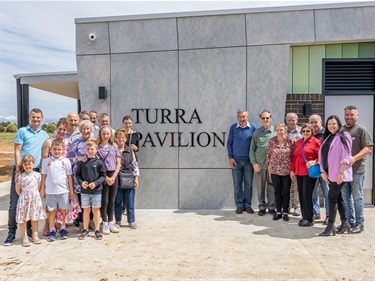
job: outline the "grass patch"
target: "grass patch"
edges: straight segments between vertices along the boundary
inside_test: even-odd
[[[0,141],[7,140],[14,140],[15,134],[17,133],[0,133]]]

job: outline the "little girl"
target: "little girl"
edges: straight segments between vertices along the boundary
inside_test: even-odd
[[[29,239],[27,235],[26,224],[28,220],[31,220],[33,233],[32,234],[32,242],[39,245],[41,241],[38,236],[38,219],[46,219],[47,217],[42,205],[42,201],[39,193],[41,186],[41,175],[37,172],[33,171],[33,167],[35,162],[34,158],[30,155],[25,155],[22,160],[19,169],[20,173],[17,174],[16,185],[16,191],[19,197],[17,205],[16,222],[20,225],[21,234],[23,239],[22,246],[27,247],[29,246]]]
[[[120,158],[120,154],[117,148],[113,146],[114,138],[111,127],[106,125],[100,127],[97,138],[98,146],[97,158],[99,158],[104,163],[106,171],[107,176],[105,182],[103,183],[102,198],[101,208],[102,224],[102,233],[106,235],[111,232],[118,233],[120,229],[116,227],[113,221],[114,207],[118,186],[118,178],[117,176],[120,169],[121,163]]]

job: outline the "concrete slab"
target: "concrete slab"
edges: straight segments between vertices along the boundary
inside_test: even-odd
[[[233,210],[213,210],[191,211],[165,210],[136,210],[136,216],[139,227],[136,231],[123,226],[120,233],[107,235],[102,241],[95,240],[92,234],[83,241],[77,239],[78,229],[72,226],[68,227],[70,238],[49,243],[44,238],[41,245],[32,245],[27,248],[22,247],[19,232],[13,246],[7,247],[0,245],[0,280],[44,280],[54,278],[61,280],[177,280],[185,279],[224,280],[288,280],[292,279],[309,280],[375,280],[375,274],[375,209],[370,207],[365,209],[366,228],[362,234],[338,235],[334,237],[318,237],[324,227],[319,222],[312,228],[301,228],[297,226],[299,217],[292,217],[289,222],[273,221],[270,215],[263,217],[248,214],[236,215]],[[0,238],[2,243],[7,233],[7,214],[9,194],[9,183],[0,185]]]

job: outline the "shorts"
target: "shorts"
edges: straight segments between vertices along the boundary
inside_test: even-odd
[[[102,194],[82,194],[81,192],[81,208],[89,208],[87,207],[100,208],[101,206]]]
[[[47,210],[49,211],[53,211],[56,209],[68,210],[70,206],[69,203],[69,193],[65,193],[61,194],[47,194],[46,196],[46,200]]]

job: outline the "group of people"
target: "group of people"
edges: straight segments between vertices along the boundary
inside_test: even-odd
[[[338,233],[361,233],[364,229],[364,211],[363,188],[366,156],[372,151],[373,142],[367,129],[358,123],[358,111],[356,107],[351,105],[344,108],[345,125],[342,124],[338,116],[332,115],[327,118],[324,129],[321,117],[315,114],[309,116],[309,123],[298,126],[298,117],[296,113],[288,113],[284,122],[271,125],[272,117],[270,110],[263,110],[259,115],[262,126],[258,128],[248,121],[248,111],[241,109],[237,111],[237,122],[230,127],[227,145],[229,164],[232,169],[236,213],[241,215],[244,211],[250,214],[255,213],[251,206],[253,186],[256,190],[258,199],[258,216],[265,216],[267,209],[273,216],[274,221],[280,220],[289,221],[289,216],[293,207],[293,215],[297,216],[301,214],[302,218],[298,224],[301,228],[313,226],[315,221],[320,219],[320,205],[318,191],[319,185],[323,191],[326,217],[323,223],[327,227],[319,236],[327,236]],[[338,210],[342,224],[336,228],[334,224]],[[318,175],[312,175],[311,169],[318,169]]]
[[[43,235],[48,236],[47,240],[51,242],[56,240],[58,231],[61,239],[68,239],[68,233],[66,223],[74,220],[76,226],[80,228],[79,240],[88,236],[90,227],[94,232],[94,237],[99,240],[103,238],[103,234],[118,233],[120,229],[123,212],[125,207],[129,227],[133,229],[137,228],[134,211],[135,190],[138,186],[139,169],[136,153],[139,149],[139,134],[132,130],[132,119],[129,115],[123,118],[124,127],[115,131],[111,128],[108,114],[104,113],[100,114],[97,122],[97,113],[93,111],[76,113],[69,113],[66,118],[59,119],[55,133],[51,137],[40,127],[44,116],[40,109],[35,108],[30,111],[29,125],[18,130],[14,140],[14,158],[15,162],[11,181],[8,226],[9,231],[4,245],[8,246],[13,244],[16,236],[17,223],[19,224],[22,238],[22,245],[26,247],[30,245],[30,239],[35,244],[40,244],[41,240],[38,235],[38,219],[46,219]],[[125,189],[119,179],[119,175],[122,170],[129,170],[133,177],[133,184]],[[45,198],[46,206],[42,206],[42,197]]]

